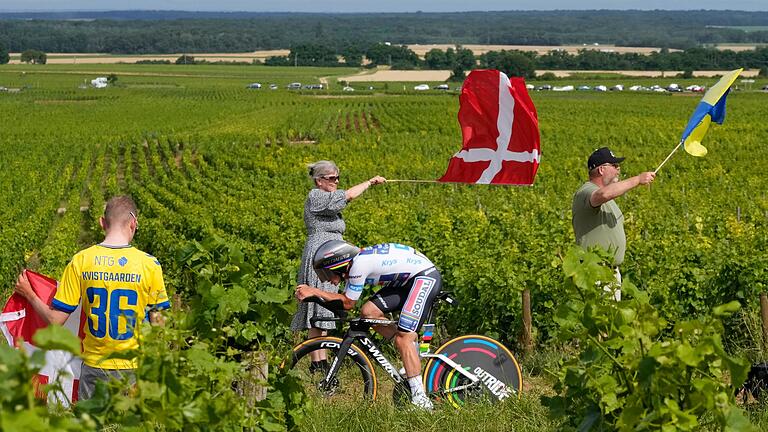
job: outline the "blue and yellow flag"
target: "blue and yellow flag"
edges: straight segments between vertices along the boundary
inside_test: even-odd
[[[726,74],[712,87],[708,90],[696,108],[687,125],[682,135],[681,143],[689,154],[700,157],[707,155],[707,149],[700,143],[708,129],[711,122],[722,124],[725,117],[725,108],[726,98],[732,84],[743,70],[743,67]]]

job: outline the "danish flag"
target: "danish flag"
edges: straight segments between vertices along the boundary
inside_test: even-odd
[[[540,139],[537,112],[527,92],[523,78],[509,78],[503,73],[497,70],[473,70],[465,81],[462,89],[458,119],[462,130],[463,142],[462,149],[451,158],[447,171],[439,181],[484,184],[532,185],[540,160]]]
[[[48,403],[55,402],[68,406],[77,401],[80,372],[82,362],[80,358],[65,351],[52,350],[45,353],[45,364],[38,373],[36,380],[38,387],[38,396],[42,398],[47,397]],[[13,294],[7,302],[0,315],[0,330],[5,337],[9,345],[22,349],[30,356],[39,349],[31,343],[34,333],[39,329],[47,327],[47,323],[37,314],[27,300],[17,294]],[[57,281],[41,274],[26,269],[27,276],[31,285],[37,296],[50,305],[57,288]],[[78,336],[83,339],[82,326],[81,307],[79,305],[63,325]],[[40,385],[56,382],[58,379],[65,394],[51,392],[46,395],[42,392]]]

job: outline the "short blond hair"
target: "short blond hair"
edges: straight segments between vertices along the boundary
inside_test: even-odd
[[[104,221],[106,227],[125,225],[126,224],[137,215],[137,208],[133,199],[129,195],[114,196],[107,202],[104,213]]]

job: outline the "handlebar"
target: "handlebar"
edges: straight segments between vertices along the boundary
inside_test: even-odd
[[[341,321],[347,317],[347,311],[344,309],[342,300],[332,300],[328,301],[317,296],[311,296],[304,299],[303,302],[315,303],[331,311],[336,316],[333,318],[320,318],[314,317],[310,319],[310,324],[314,326],[317,322],[322,321],[322,322]]]

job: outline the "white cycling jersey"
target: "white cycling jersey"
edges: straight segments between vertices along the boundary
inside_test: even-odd
[[[348,279],[346,283],[345,296],[353,300],[358,300],[365,286],[398,287],[407,283],[411,277],[424,270],[434,267],[433,263],[425,256],[410,246],[394,243],[384,243],[364,248],[353,260],[348,273]]]

